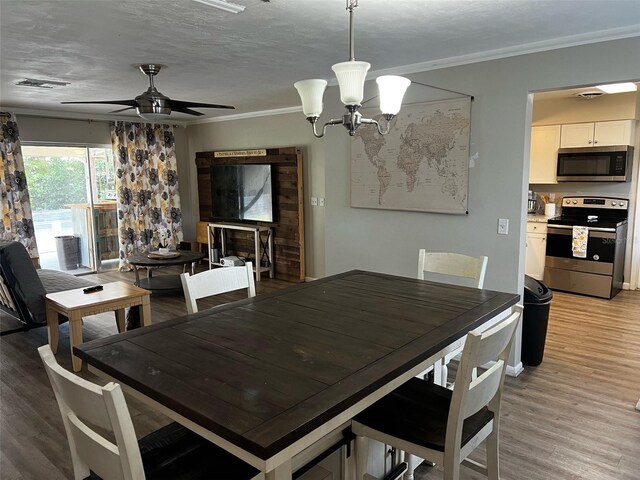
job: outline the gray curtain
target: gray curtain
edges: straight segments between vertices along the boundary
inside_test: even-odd
[[[0,225],[0,238],[6,240],[16,240],[23,244],[31,257],[39,257],[33,225],[32,213],[22,155],[18,127],[13,113],[0,113],[0,149],[1,153],[0,172],[0,205],[2,209],[2,221]]]

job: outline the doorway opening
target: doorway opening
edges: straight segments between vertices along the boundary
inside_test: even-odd
[[[36,145],[23,144],[22,151],[33,213],[34,229],[40,254],[39,263],[42,268],[66,271],[77,275],[118,268],[118,233],[117,226],[114,158],[111,147]]]
[[[547,234],[547,220],[555,215],[562,215],[563,197],[581,197],[622,199],[628,207],[628,227],[624,259],[624,280],[623,289],[640,289],[640,250],[637,246],[640,239],[640,181],[640,94],[639,89],[618,93],[607,93],[595,86],[588,86],[533,93],[530,161],[527,211],[525,273],[546,282],[550,282],[551,274],[547,275],[547,246],[550,238]],[[570,149],[611,148],[617,146],[630,146],[634,148],[633,158],[628,159],[631,181],[576,181],[567,177],[557,178],[558,166],[557,162],[559,149]]]

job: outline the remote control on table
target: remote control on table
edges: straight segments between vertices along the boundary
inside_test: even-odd
[[[99,291],[103,290],[103,286],[101,285],[94,285],[96,286],[92,286],[84,288],[83,291],[85,294]]]

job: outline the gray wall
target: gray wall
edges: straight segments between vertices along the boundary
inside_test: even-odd
[[[26,142],[61,143],[87,145],[110,145],[111,143],[109,122],[103,121],[62,119],[46,117],[40,117],[16,114],[21,141]]]
[[[292,146],[301,148],[303,156],[304,222],[306,257],[305,269],[307,277],[317,278],[325,276],[325,221],[324,208],[310,205],[310,196],[325,197],[325,153],[326,143],[315,139],[302,113],[275,115],[244,120],[239,120],[191,125],[187,129],[191,162],[189,169],[190,188],[188,193],[193,208],[188,212],[184,209],[185,225],[185,232],[195,231],[195,224],[198,218],[198,198],[195,159],[195,153],[202,151],[286,147]],[[327,175],[327,182],[334,181],[331,175]],[[182,200],[186,204],[186,196]],[[190,223],[186,223],[189,216]]]
[[[334,181],[327,182],[326,233],[327,275],[357,267],[410,276],[414,275],[417,251],[421,247],[433,251],[450,251],[489,255],[486,288],[515,292],[522,292],[525,233],[522,228],[526,211],[524,203],[527,188],[531,102],[529,92],[630,79],[640,79],[640,37],[521,56],[411,75],[412,80],[474,95],[475,99],[472,106],[471,153],[479,156],[470,170],[469,187],[469,216],[459,216],[357,209],[349,208],[349,138],[340,130],[332,132],[326,140],[326,172]],[[497,220],[500,216],[510,220],[508,236],[497,235]],[[426,88],[413,85],[407,101],[416,101]],[[326,114],[335,116],[339,109],[333,104]],[[336,88],[328,90],[326,98],[337,97]]]

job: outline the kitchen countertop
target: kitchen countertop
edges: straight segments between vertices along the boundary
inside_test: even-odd
[[[546,215],[536,214],[528,214],[527,217],[527,222],[547,223],[547,222],[550,217],[544,216]]]

